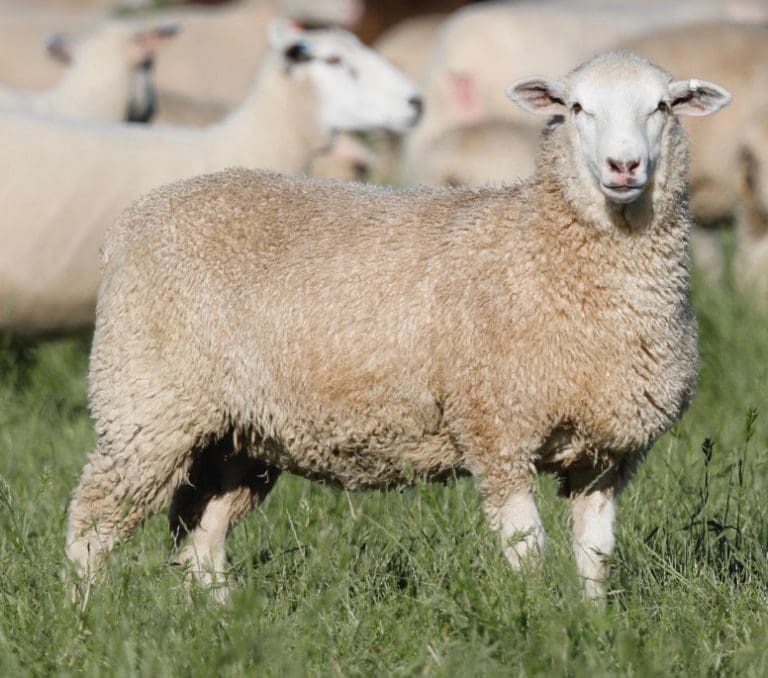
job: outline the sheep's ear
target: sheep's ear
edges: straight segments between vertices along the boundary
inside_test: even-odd
[[[717,112],[731,101],[732,95],[725,89],[713,83],[696,79],[676,81],[669,84],[670,100],[670,107],[673,113],[679,115],[704,116]]]
[[[132,37],[132,40],[145,54],[154,53],[168,41],[176,36],[180,30],[179,24],[175,23],[168,23],[146,29],[142,29],[135,32]]]
[[[71,64],[73,57],[73,51],[71,41],[61,34],[54,34],[47,39],[45,49],[49,57],[63,64]]]
[[[566,113],[567,89],[561,81],[537,77],[533,77],[515,81],[506,91],[507,97],[524,110],[533,114],[550,116]]]

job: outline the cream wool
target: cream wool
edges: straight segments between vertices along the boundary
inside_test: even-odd
[[[502,533],[509,562],[517,566],[546,544],[531,489],[538,471],[556,472],[573,503],[576,559],[590,597],[601,595],[605,573],[600,549],[611,549],[615,497],[656,439],[682,416],[692,397],[697,377],[697,334],[689,299],[687,141],[675,117],[665,114],[655,176],[635,203],[612,204],[582,176],[576,129],[570,117],[553,122],[542,136],[535,175],[524,183],[505,188],[393,190],[285,177],[259,171],[231,170],[169,185],[140,200],[113,225],[106,238],[90,374],[90,401],[98,438],[70,507],[66,551],[83,574],[93,574],[112,545],[129,536],[147,517],[172,501],[172,527],[177,538],[191,537],[179,556],[204,581],[222,576],[225,532],[266,496],[282,470],[346,488],[393,487],[470,472],[477,480],[491,524]],[[598,72],[625,60],[629,82],[650,65],[624,54],[593,63]]]
[[[0,84],[0,109],[85,120],[121,122],[129,118],[150,118],[152,92],[150,67],[159,46],[176,32],[173,26],[151,28],[120,21],[105,21],[73,48],[71,56],[72,62],[59,82],[51,88],[40,91],[20,89]]]

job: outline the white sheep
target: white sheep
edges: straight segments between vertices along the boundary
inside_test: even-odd
[[[179,556],[202,581],[222,582],[227,531],[266,496],[283,470],[346,488],[390,487],[469,472],[476,478],[491,525],[501,533],[507,559],[517,568],[544,548],[545,535],[532,492],[536,471],[557,472],[572,504],[575,558],[589,598],[603,595],[605,558],[614,548],[613,526],[617,494],[656,439],[683,415],[698,378],[696,325],[689,300],[687,141],[675,115],[712,113],[728,102],[728,93],[702,80],[675,81],[661,69],[630,53],[607,53],[576,69],[563,79],[529,78],[512,85],[508,95],[525,110],[553,118],[542,136],[535,175],[523,184],[496,189],[391,189],[286,177],[266,172],[233,170],[171,184],[138,201],[113,224],[104,241],[103,267],[89,377],[97,439],[69,508],[66,551],[80,573],[90,577],[100,568],[108,551],[171,500],[171,527],[177,539],[190,536]]]
[[[461,110],[454,105],[456,76],[470,79],[475,90],[476,104],[484,117],[509,118],[527,124],[520,111],[510,111],[503,95],[504,87],[509,81],[534,69],[540,72],[563,72],[598,51],[613,48],[619,41],[660,28],[701,21],[727,18],[733,15],[729,0],[711,1],[687,0],[671,3],[666,0],[651,0],[641,3],[575,3],[566,1],[534,2],[486,2],[465,7],[455,13],[443,24],[425,70],[422,82],[426,105],[424,120],[406,141],[404,168],[407,182],[410,160],[425,154],[439,135],[463,122]],[[768,7],[760,0],[743,0],[762,7],[764,17],[768,20]]]
[[[0,327],[24,331],[59,330],[92,323],[98,279],[98,248],[107,225],[138,196],[168,181],[234,166],[275,168],[288,172],[301,172],[315,154],[330,144],[333,132],[381,127],[404,133],[418,121],[421,104],[414,84],[344,30],[303,31],[279,21],[270,33],[273,48],[244,106],[220,124],[203,129],[114,125],[45,119],[30,115],[0,113],[0,134],[4,160],[0,183],[3,216],[0,229]]]
[[[146,121],[151,115],[153,105],[150,72],[159,45],[175,34],[175,26],[142,27],[121,21],[106,21],[79,43],[72,47],[62,35],[53,36],[48,42],[48,51],[58,59],[71,64],[57,85],[45,90],[26,90],[0,85],[0,109],[100,121]]]

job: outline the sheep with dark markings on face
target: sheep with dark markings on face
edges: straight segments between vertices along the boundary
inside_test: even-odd
[[[347,488],[390,487],[469,471],[477,480],[491,525],[501,533],[508,560],[517,568],[544,548],[545,536],[531,490],[536,471],[557,472],[572,503],[575,554],[588,598],[604,595],[604,555],[612,553],[616,495],[655,440],[681,416],[692,398],[697,376],[697,332],[689,300],[687,142],[675,114],[715,112],[730,96],[716,85],[698,80],[673,81],[665,71],[630,53],[607,53],[578,68],[561,81],[533,78],[517,82],[508,93],[522,108],[554,118],[543,133],[534,176],[520,185],[505,188],[396,190],[286,177],[267,172],[231,170],[169,185],[139,200],[107,232],[90,372],[90,399],[98,437],[70,506],[66,551],[84,576],[96,572],[110,548],[173,498],[171,517],[176,537],[190,537],[179,556],[203,581],[220,583],[225,567],[224,541],[228,530],[268,493],[282,470]]]

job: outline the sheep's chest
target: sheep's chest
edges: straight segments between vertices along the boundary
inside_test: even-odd
[[[574,326],[569,336],[570,346],[559,362],[563,367],[562,398],[557,407],[557,422],[569,422],[579,433],[574,443],[565,444],[562,436],[554,436],[544,454],[567,465],[578,457],[603,451],[628,452],[646,449],[682,415],[692,398],[697,378],[697,341],[695,321],[687,303],[675,305],[656,304],[654,313],[634,313],[627,307],[606,307],[600,323],[589,328]],[[575,356],[572,350],[573,344],[591,348]]]

